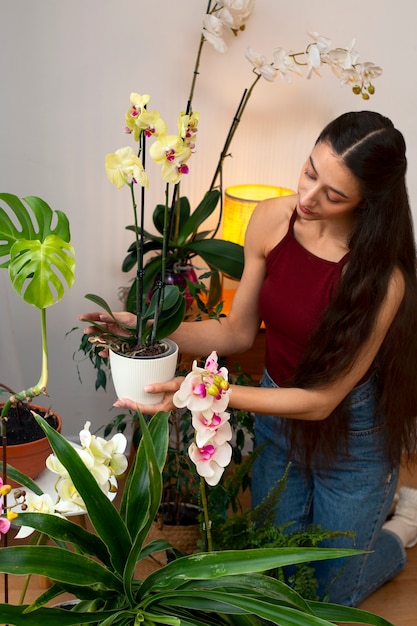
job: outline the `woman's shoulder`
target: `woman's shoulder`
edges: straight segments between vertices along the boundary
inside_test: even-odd
[[[290,221],[295,209],[297,201],[297,195],[294,195],[268,199],[261,202],[256,206],[251,218],[248,229],[248,237],[255,237],[257,241],[261,241],[264,243],[266,255],[271,250],[284,238],[288,231]]]

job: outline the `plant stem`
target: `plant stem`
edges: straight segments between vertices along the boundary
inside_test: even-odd
[[[202,52],[205,41],[204,35],[202,33],[200,40],[193,72],[193,76],[189,95],[187,103],[186,112],[189,115],[192,111],[192,104],[197,78],[199,74],[199,68],[201,57]],[[210,13],[212,0],[209,0],[208,5],[206,10],[206,14]]]
[[[170,218],[173,212],[174,211],[169,211],[169,183],[167,183],[165,190],[165,205],[164,214],[163,237],[163,241],[161,263],[161,277],[159,283],[157,286],[157,303],[155,308],[155,312],[150,342],[152,346],[155,341],[155,337],[161,311],[163,306],[164,298],[164,293],[166,277],[166,268],[167,252],[170,235],[170,226],[171,222]],[[172,210],[175,206],[175,194],[172,203]],[[178,185],[175,185],[174,195],[178,187]]]
[[[136,344],[140,344],[142,335],[142,326],[143,322],[142,317],[143,307],[143,221],[141,216],[141,222],[142,226],[139,228],[137,212],[137,207],[134,190],[134,183],[133,181],[129,183],[133,208],[135,231],[135,241],[137,264],[137,268],[135,286],[135,297],[136,301],[135,305],[136,309]],[[144,203],[143,193],[142,192],[141,201],[142,207]]]
[[[207,551],[209,552],[213,551],[212,539],[211,530],[211,524],[209,516],[208,503],[207,495],[205,485],[205,480],[201,476],[200,481],[200,492],[201,500],[203,508],[204,516],[204,522],[207,544]]]

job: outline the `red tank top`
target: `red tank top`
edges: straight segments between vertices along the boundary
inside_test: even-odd
[[[323,313],[334,295],[339,282],[342,270],[348,259],[349,252],[337,263],[320,258],[306,250],[294,237],[294,224],[297,214],[295,209],[291,217],[287,234],[268,255],[266,259],[266,275],[259,295],[259,309],[266,328],[266,346],[265,365],[269,374],[277,384],[282,386],[288,383],[293,375],[297,365],[307,346],[310,335],[317,326]]]

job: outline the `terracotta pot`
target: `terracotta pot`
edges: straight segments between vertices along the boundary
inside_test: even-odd
[[[7,445],[7,463],[34,480],[45,468],[45,462],[47,458],[52,451],[48,440],[45,436],[34,441],[18,444]],[[61,433],[62,425],[62,420],[60,416],[54,412],[53,414],[57,422],[56,430]],[[30,408],[35,411],[44,414],[47,408],[32,404],[31,403]],[[0,460],[3,460],[3,451],[0,445]],[[14,481],[8,480],[9,484],[15,487],[17,486]]]
[[[156,404],[162,400],[164,394],[150,394],[143,391],[146,384],[160,382],[166,382],[173,378],[176,370],[178,355],[178,346],[172,341],[168,339],[164,339],[162,343],[166,343],[169,347],[168,351],[160,355],[143,357],[132,357],[123,355],[110,350],[110,364],[113,382],[118,398],[127,398],[141,404]]]

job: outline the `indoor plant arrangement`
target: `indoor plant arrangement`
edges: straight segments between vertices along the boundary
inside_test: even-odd
[[[101,337],[99,341],[124,353],[133,346],[136,355],[174,330],[184,318],[185,302],[181,292],[168,282],[167,268],[175,274],[190,271],[191,259],[198,254],[205,260],[216,279],[215,284],[219,285],[218,275],[219,271],[238,278],[243,268],[243,254],[241,246],[215,239],[221,219],[222,209],[222,175],[224,159],[230,154],[230,145],[254,88],[262,77],[272,82],[278,75],[289,83],[293,74],[304,74],[308,79],[323,66],[328,65],[343,84],[351,85],[353,92],[367,99],[376,91],[372,82],[383,70],[369,62],[361,63],[353,42],[346,48],[331,48],[331,41],[315,33],[311,34],[312,40],[302,52],[287,52],[281,48],[274,48],[272,61],[248,48],[246,56],[253,68],[254,78],[251,85],[245,90],[234,115],[210,185],[197,209],[191,213],[189,201],[180,195],[179,188],[182,177],[189,172],[188,162],[194,150],[199,116],[193,109],[193,100],[203,46],[208,41],[220,52],[226,51],[225,37],[227,32],[235,35],[243,30],[255,6],[255,0],[248,0],[237,3],[233,0],[209,1],[207,7],[193,74],[193,78],[185,112],[180,114],[178,121],[178,134],[167,134],[167,127],[157,111],[148,111],[149,95],[131,94],[130,105],[125,118],[125,129],[138,144],[137,152],[131,147],[122,148],[106,156],[106,167],[109,178],[118,187],[129,185],[134,212],[134,225],[127,227],[135,232],[135,239],[124,262],[124,270],[136,268],[136,274],[127,299],[128,310],[137,314],[136,328],[124,328],[130,338]],[[164,203],[156,207],[153,217],[157,235],[144,231],[145,197],[144,190],[148,181],[144,166],[145,145],[148,138],[153,140],[150,151],[151,158],[162,167],[161,176],[166,185]],[[211,231],[199,232],[199,228],[214,211],[220,200],[220,211],[217,227]],[[101,298],[88,294],[88,298],[111,313],[110,308]],[[136,210],[135,185],[141,186],[140,212]],[[150,404],[152,397],[147,396],[138,401]],[[128,394],[119,393],[116,386],[118,396],[133,397]],[[148,253],[152,255],[145,263],[144,256]],[[172,196],[169,191],[169,184],[173,185]],[[183,292],[188,278],[182,286]]]
[[[42,349],[42,361],[40,377],[38,383],[17,393],[9,392],[9,397],[3,405],[0,418],[3,449],[2,459],[7,456],[7,430],[11,428],[11,413],[16,409],[22,420],[26,419],[24,428],[28,432],[32,425],[36,427],[34,437],[41,436],[45,442],[43,456],[32,474],[33,478],[44,465],[45,459],[50,450],[47,440],[30,413],[26,411],[26,404],[36,397],[42,395],[47,395],[48,369],[48,358],[46,309],[56,303],[63,297],[66,287],[71,287],[74,280],[75,263],[74,250],[70,243],[70,231],[68,217],[61,211],[53,211],[43,199],[32,196],[21,199],[14,195],[7,193],[0,193],[0,200],[4,206],[0,208],[0,267],[7,269],[14,290],[29,304],[39,308]],[[53,417],[52,422],[60,429],[61,421],[59,417]],[[25,450],[24,456],[29,455],[29,450]]]
[[[241,626],[290,623],[296,626],[329,626],[336,621],[391,626],[385,619],[358,609],[305,600],[284,583],[260,572],[287,565],[330,558],[353,557],[359,551],[315,548],[267,548],[248,550],[209,551],[177,558],[142,580],[136,578],[135,571],[138,563],[152,553],[169,547],[165,541],[145,542],[160,503],[162,490],[162,474],[168,443],[168,413],[156,413],[147,425],[140,414],[142,438],[126,482],[119,510],[111,503],[82,459],[66,440],[47,425],[41,417],[36,418],[46,433],[56,457],[69,477],[83,502],[95,533],[91,532],[64,518],[48,513],[20,513],[14,523],[21,526],[29,526],[43,533],[57,545],[10,546],[0,551],[0,572],[26,576],[32,574],[47,575],[54,584],[30,605],[0,604],[1,616],[14,626],[48,624],[93,624],[127,626],[141,623],[149,625],[198,626],[218,624]],[[215,359],[209,358],[205,368],[194,368],[178,393],[176,404],[189,407],[195,417],[204,404],[210,425],[196,424],[196,440],[190,454],[200,476],[213,485],[220,477],[230,457],[225,411],[228,401],[227,375],[216,367]],[[44,605],[60,596],[64,592],[70,592],[80,601],[69,610]]]

